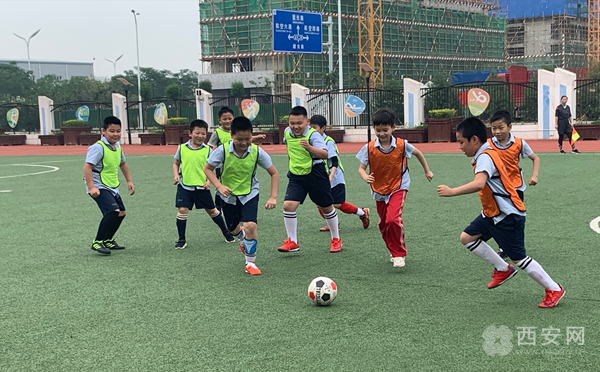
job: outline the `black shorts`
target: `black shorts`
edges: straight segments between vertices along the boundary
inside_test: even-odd
[[[525,216],[520,216],[515,214],[511,214],[495,225],[493,219],[484,217],[481,214],[463,231],[472,236],[481,234],[481,239],[486,242],[492,237],[501,249],[507,254],[510,259],[516,261],[524,259],[526,255],[524,240]]]
[[[345,188],[345,184],[339,184],[337,185],[331,189],[331,192],[333,200],[333,204],[342,204],[345,202],[346,196]]]
[[[117,210],[121,211],[125,211],[125,207],[119,194],[114,194],[110,191],[106,189],[99,189],[100,195],[94,199],[101,211],[103,215],[111,212]]]
[[[288,172],[289,183],[288,184],[284,201],[296,201],[302,204],[305,199],[307,194],[316,205],[322,207],[327,207],[332,205],[333,201],[329,179],[323,163],[319,163],[314,165],[313,166],[311,172],[306,175],[295,175],[290,172]]]
[[[257,223],[257,216],[259,197],[257,194],[255,197],[247,201],[246,204],[242,204],[237,197],[235,205],[227,203],[224,200],[222,203],[223,213],[225,216],[227,227],[231,232],[238,226],[240,222],[252,222]]]
[[[561,135],[568,134],[566,135],[571,135],[572,133],[572,126],[571,126],[567,123],[560,123],[559,121],[558,126],[558,134]]]
[[[183,207],[192,210],[195,204],[196,209],[214,209],[215,205],[211,195],[210,190],[204,190],[196,189],[195,191],[191,191],[184,189],[181,185],[177,185],[176,202],[176,207],[178,208]]]

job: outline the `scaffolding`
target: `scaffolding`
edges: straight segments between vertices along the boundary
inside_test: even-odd
[[[380,76],[373,86],[383,86],[406,77],[426,81],[439,74],[449,75],[455,72],[481,70],[496,70],[505,68],[505,41],[506,19],[488,15],[499,8],[493,0],[342,0],[343,67],[344,82],[357,81],[356,77],[360,72],[361,54],[369,57],[368,61]],[[275,79],[274,86],[276,93],[289,91],[291,82],[297,82],[313,89],[337,88],[337,81],[329,75],[327,50],[321,55],[272,53],[271,13],[273,9],[285,9],[316,12],[337,18],[337,0],[233,0],[200,1],[200,15],[202,60],[210,63],[212,73],[255,71],[273,71]],[[337,55],[338,46],[336,37],[333,53]],[[334,21],[333,32],[337,35],[337,22]],[[363,4],[372,6],[366,14]],[[335,72],[340,70],[335,57]],[[364,33],[364,27],[374,32]]]
[[[589,63],[596,63],[600,61],[600,0],[588,0],[588,59]]]
[[[507,62],[511,65],[525,66],[530,70],[535,70],[543,68],[553,69],[557,67],[574,69],[587,67],[588,20],[584,17],[559,14],[559,15],[542,16],[516,19],[509,20],[507,25],[506,54]]]

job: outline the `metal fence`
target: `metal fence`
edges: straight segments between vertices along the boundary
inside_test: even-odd
[[[252,120],[253,127],[267,129],[276,127],[277,123],[281,122],[280,118],[289,114],[292,107],[291,99],[291,95],[250,94],[248,97],[241,98],[235,97],[213,98],[210,104],[213,110],[214,125],[218,125],[218,113],[222,107],[228,106],[234,113],[234,117],[242,116],[241,102],[245,99],[251,99],[257,102],[260,106],[258,114],[256,118]]]
[[[354,127],[367,126],[370,120],[366,110],[361,114],[355,117],[349,117],[345,114],[344,107],[344,103],[349,95],[353,95],[360,98],[365,104],[370,104],[370,112],[371,116],[378,108],[387,108],[394,111],[396,118],[396,124],[401,125],[404,121],[404,99],[402,90],[392,90],[372,89],[368,93],[366,89],[344,89],[325,92],[309,94],[307,99],[308,103],[307,109],[310,115],[323,115],[327,120],[329,125],[336,127]]]
[[[577,118],[584,120],[595,120],[600,119],[600,79],[584,79],[580,80],[576,80],[576,112]]]
[[[105,117],[112,115],[112,104],[104,102],[84,101],[74,101],[61,104],[54,104],[51,110],[54,117],[54,122],[56,127],[61,127],[63,122],[69,120],[76,120],[77,118],[76,113],[79,108],[86,105],[89,109],[88,125],[97,130],[101,129]],[[37,120],[39,124],[39,116]]]
[[[174,99],[166,97],[161,98],[156,98],[141,101],[142,106],[144,129],[161,127],[154,118],[154,114],[157,106],[164,104],[167,110],[167,118],[180,117],[186,117],[190,122],[197,119],[196,102],[194,99]],[[130,129],[140,128],[139,113],[139,105],[140,101],[135,101],[129,100],[127,104]]]
[[[6,103],[0,105],[0,128],[5,129],[6,132],[12,131],[17,132],[36,132],[40,130],[39,113],[39,109],[38,105],[30,105],[19,103]],[[13,109],[18,110],[18,116],[17,125],[13,128],[10,127],[7,116],[10,116],[16,119],[17,111],[12,111],[9,115],[9,111]]]
[[[467,117],[471,116],[468,105],[468,91],[473,88],[477,88],[485,90],[490,95],[490,100],[489,105],[485,112],[478,117],[486,121],[496,110],[505,110],[510,112],[514,121],[537,121],[538,116],[537,87],[537,82],[518,83],[498,82],[482,82],[480,83],[470,83],[460,84],[444,87],[422,88],[422,95],[424,102],[424,113],[426,118],[430,117],[429,111],[440,109],[456,109],[459,116]]]

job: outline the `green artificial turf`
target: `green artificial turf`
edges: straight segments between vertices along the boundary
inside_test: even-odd
[[[244,272],[244,258],[236,244],[227,244],[205,211],[190,211],[187,227],[188,249],[176,250],[175,187],[172,183],[172,155],[127,156],[136,189],[135,196],[122,195],[128,214],[115,238],[128,248],[102,257],[89,249],[102,214],[86,193],[82,177],[83,156],[0,157],[0,192],[0,215],[0,371],[381,371],[420,370],[435,371],[568,370],[573,371],[596,370],[599,361],[599,237],[588,224],[600,214],[598,206],[599,155],[590,153],[579,155],[539,154],[542,163],[538,186],[527,188],[524,199],[528,212],[526,232],[527,250],[568,293],[555,309],[538,309],[545,291],[522,271],[515,278],[493,291],[486,288],[493,268],[460,245],[459,234],[482,209],[476,195],[439,199],[436,185],[458,186],[473,179],[469,159],[460,154],[425,154],[435,177],[429,184],[415,158],[409,161],[412,181],[403,213],[408,253],[406,268],[393,268],[377,227],[378,217],[369,189],[357,174],[358,162],[353,155],[342,155],[347,185],[347,202],[371,209],[372,226],[364,231],[358,217],[340,214],[342,253],[329,254],[330,235],[317,230],[325,224],[312,202],[299,207],[298,216],[300,252],[287,254],[276,251],[286,237],[281,206],[287,183],[287,156],[272,156],[281,176],[277,209],[263,210],[270,189],[267,172],[258,170],[262,193],[259,213],[257,264],[264,274],[254,278]],[[314,307],[307,295],[307,284],[316,276],[328,276],[338,283],[338,297],[331,307]],[[510,328],[512,349],[506,356],[485,353],[483,333],[489,326]],[[567,344],[567,327],[584,327],[584,345]],[[536,327],[536,345],[525,346],[520,327]],[[549,327],[561,330],[555,344],[543,345]],[[46,171],[52,168],[12,164],[33,164],[60,167],[54,172],[28,176],[6,177]],[[531,161],[522,161],[525,174],[531,175]]]

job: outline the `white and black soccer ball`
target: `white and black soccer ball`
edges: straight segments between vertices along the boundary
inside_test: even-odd
[[[311,300],[318,306],[325,306],[329,305],[333,302],[337,295],[337,286],[335,282],[329,278],[325,277],[317,277],[311,281],[308,287],[308,295]]]

